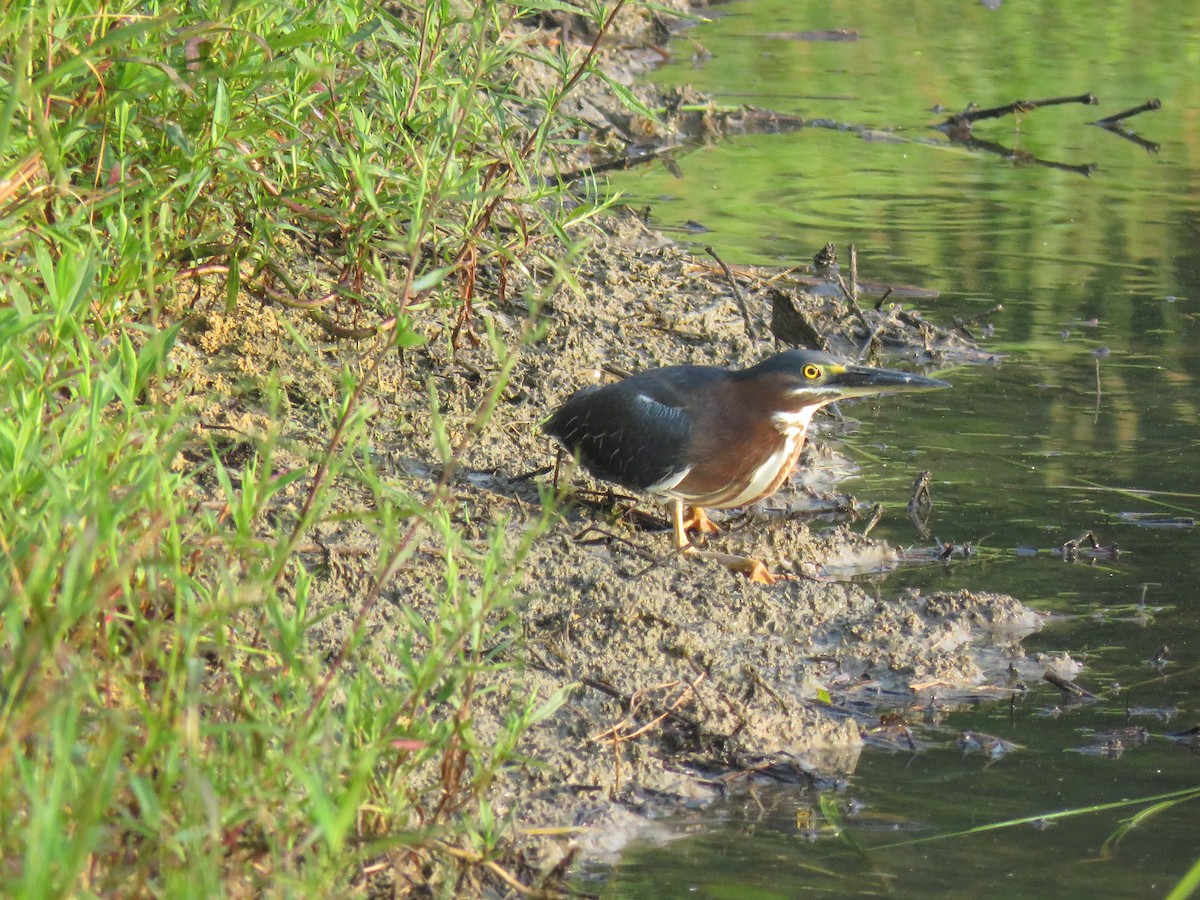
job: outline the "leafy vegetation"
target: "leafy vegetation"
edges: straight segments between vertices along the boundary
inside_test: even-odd
[[[5,578],[0,639],[0,878],[14,896],[271,892],[334,895],[382,881],[397,890],[430,883],[448,891],[481,877],[513,883],[502,863],[504,826],[489,809],[488,786],[516,757],[520,734],[561,700],[534,696],[512,706],[502,733],[483,740],[475,731],[471,704],[496,670],[514,665],[508,615],[523,554],[549,520],[551,501],[515,545],[499,525],[481,543],[463,537],[447,487],[455,465],[488,418],[520,345],[537,338],[538,300],[565,276],[572,228],[597,212],[544,175],[577,133],[560,102],[594,71],[594,51],[532,41],[521,17],[564,3],[438,2],[292,4],[269,0],[176,6],[127,0],[26,0],[6,6],[0,22],[0,556]],[[337,351],[319,353],[293,330],[294,351],[320,361],[341,392],[324,409],[323,449],[298,466],[281,462],[280,428],[207,431],[185,389],[194,365],[172,354],[198,302],[247,316],[250,299],[315,321]],[[475,333],[482,283],[527,289],[529,318],[508,344],[489,331],[499,365],[470,428],[451,436],[429,406],[443,473],[438,483],[410,494],[385,481],[372,465],[369,391],[380,361],[421,344],[412,314],[437,310],[451,343]],[[421,535],[434,535],[446,577],[430,590],[434,616],[405,611],[408,627],[391,663],[365,654],[363,624]],[[351,518],[379,540],[370,586],[339,611],[313,606],[310,534],[318,522]],[[259,394],[260,424],[287,419],[286,387],[265,378]],[[349,622],[342,645],[327,653],[312,642],[312,627],[340,611]],[[370,501],[353,510],[339,508],[329,486],[350,479]],[[623,3],[591,13],[601,35]]]

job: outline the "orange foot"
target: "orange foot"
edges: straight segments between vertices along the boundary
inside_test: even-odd
[[[685,521],[682,502],[675,501],[673,511],[673,522],[676,547],[680,552],[713,560],[732,570],[746,575],[752,582],[772,585],[785,576],[774,576],[761,561],[751,558],[711,551],[701,551],[688,540],[686,533],[688,529],[711,533],[719,530],[700,507],[690,507]]]
[[[702,507],[687,507],[685,516],[682,521],[682,527],[684,531],[692,531],[711,534],[720,532],[720,527],[710,519]]]
[[[698,550],[690,544],[682,549],[688,556],[703,559],[712,559],[714,563],[719,563],[732,572],[740,572],[756,584],[773,584],[780,581],[786,581],[791,576],[783,575],[773,575],[762,561],[753,557],[740,557],[732,553],[720,553],[710,550]]]
[[[763,562],[757,559],[712,551],[695,551],[695,555],[718,562],[730,570],[745,575],[751,582],[769,585],[773,585],[786,576],[778,576],[771,573]]]

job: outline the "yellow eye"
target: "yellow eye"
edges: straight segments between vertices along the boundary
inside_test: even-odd
[[[803,374],[806,379],[815,380],[819,378],[821,374],[821,370],[816,364],[806,364],[803,369]]]

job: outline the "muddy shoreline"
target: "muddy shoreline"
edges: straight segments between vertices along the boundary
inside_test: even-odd
[[[530,763],[505,770],[491,797],[495,813],[511,818],[529,870],[547,871],[563,860],[610,859],[631,838],[661,836],[661,815],[715,803],[760,780],[817,785],[851,773],[864,746],[890,740],[876,712],[1008,696],[1045,667],[1022,652],[1019,639],[1039,627],[1039,617],[1014,598],[994,594],[894,592],[830,579],[830,561],[889,550],[861,534],[864,525],[837,486],[787,486],[761,509],[727,517],[725,532],[706,539],[712,549],[758,557],[798,577],[766,588],[714,564],[670,554],[664,511],[645,501],[611,496],[581,474],[574,481],[589,502],[566,502],[551,530],[536,542],[521,574],[511,667],[474,704],[475,730],[484,743],[500,732],[511,703],[568,690],[566,703],[527,734],[520,750]],[[655,232],[632,213],[622,213],[581,235],[588,243],[575,268],[576,287],[560,287],[540,311],[545,337],[522,353],[494,416],[454,476],[452,504],[454,522],[482,543],[499,522],[514,547],[539,513],[547,484],[555,450],[538,425],[573,390],[619,373],[679,363],[745,365],[782,349],[779,295],[838,352],[853,349],[854,328],[876,331],[880,363],[929,369],[948,359],[985,358],[969,341],[916,319],[847,321],[846,298],[764,271],[738,270],[749,324],[722,269]],[[292,348],[288,328],[327,353],[348,353],[299,312],[244,303],[228,313],[211,304],[181,335],[178,349],[197,399],[236,395],[257,379],[284,377],[293,401],[282,423],[279,466],[306,464],[326,442],[317,408],[339,394],[326,369]],[[441,471],[429,424],[429,384],[434,385],[450,433],[465,431],[498,361],[486,338],[450,349],[444,321],[432,310],[418,324],[428,344],[383,362],[371,398],[376,407],[372,463],[398,485],[418,496],[430,492]],[[311,607],[337,610],[316,627],[317,642],[332,658],[355,623],[354,598],[369,592],[380,551],[378,538],[347,516],[317,528]],[[409,611],[431,615],[430,587],[443,580],[437,535],[431,533],[391,581],[365,624],[372,657],[386,663]],[[655,30],[643,22],[606,55],[609,67],[625,82],[661,54],[649,49]],[[618,129],[645,133],[607,90],[586,91],[577,111],[595,118],[597,146]],[[267,413],[250,403],[208,401],[201,415],[208,427],[252,431],[267,427]],[[526,318],[525,300],[512,295],[478,307],[477,316],[506,338],[516,336]],[[801,475],[827,462],[844,421],[822,416],[802,461]],[[848,509],[839,525],[817,524],[809,511]],[[349,483],[342,499],[349,510],[367,500]],[[639,88],[644,103],[662,105],[649,89]]]

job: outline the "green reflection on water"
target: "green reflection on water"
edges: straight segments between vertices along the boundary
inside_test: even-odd
[[[901,545],[920,542],[903,509],[916,472],[933,470],[934,535],[994,550],[976,562],[900,572],[880,586],[884,596],[906,584],[1005,591],[1066,618],[1026,643],[1031,649],[1067,650],[1088,663],[1080,681],[1106,693],[1103,702],[1050,717],[1058,693],[1038,687],[1015,706],[958,712],[931,735],[942,747],[915,757],[867,751],[846,792],[867,804],[851,828],[867,848],[906,834],[938,833],[1005,818],[1190,787],[1198,783],[1196,757],[1160,736],[1200,721],[1197,529],[1160,531],[1130,525],[1121,513],[1160,512],[1200,517],[1200,45],[1200,5],[1168,2],[1040,3],[1006,0],[994,12],[974,2],[797,4],[788,0],[757,0],[715,8],[723,20],[689,33],[714,55],[693,68],[686,41],[672,45],[681,62],[654,74],[658,84],[693,84],[727,104],[749,103],[815,119],[895,131],[900,142],[865,141],[857,132],[811,127],[790,135],[750,136],[700,148],[679,158],[682,179],[659,165],[612,180],[667,228],[693,219],[711,230],[699,239],[733,262],[790,265],[806,261],[827,241],[859,246],[861,279],[937,289],[942,297],[916,304],[936,322],[1005,304],[986,347],[1007,356],[998,367],[952,371],[953,390],[931,399],[845,406],[865,427],[846,443],[864,464],[861,478],[847,486],[865,502],[883,502],[890,513],[875,533]],[[809,844],[794,819],[811,795],[780,789],[730,801],[706,819],[727,818],[725,827],[661,848],[632,852],[607,878],[609,896],[790,897],[804,893],[930,895],[1162,896],[1200,853],[1194,804],[1160,816],[1128,836],[1111,858],[1099,859],[1100,846],[1125,813],[1099,814],[1041,830],[1026,828],[861,856],[828,836]],[[1101,104],[1063,106],[976,124],[975,135],[1052,162],[1098,165],[1091,178],[955,146],[930,127],[971,101],[983,106],[1089,91]],[[1116,760],[1079,754],[1083,731],[1122,726],[1133,706],[1179,709],[1171,722],[1133,717],[1157,736]],[[1121,559],[1095,567],[1016,555],[1016,546],[1052,548],[1090,529],[1126,550]],[[988,768],[952,745],[960,729],[983,730],[1020,744],[1022,749]],[[1161,146],[1156,154],[1086,123],[1155,97],[1164,108],[1129,120],[1127,127]],[[837,28],[858,31],[855,42],[811,42],[764,37],[769,33]],[[1171,648],[1165,676],[1148,663],[1164,644]]]

